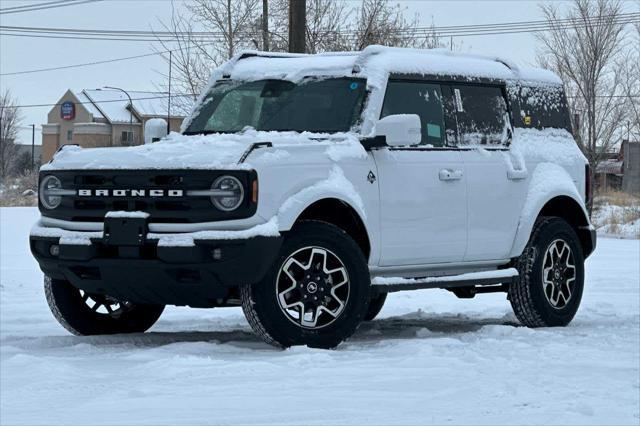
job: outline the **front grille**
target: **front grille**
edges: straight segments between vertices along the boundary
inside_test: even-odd
[[[42,173],[41,178],[47,175],[55,175],[61,180],[63,189],[108,190],[130,189],[145,190],[146,196],[64,196],[59,207],[50,211],[39,206],[43,215],[58,219],[82,222],[101,222],[108,211],[143,211],[150,214],[150,221],[156,223],[190,223],[239,219],[252,216],[256,210],[256,205],[252,202],[249,190],[251,181],[257,178],[255,172],[239,170],[225,171],[196,170],[186,171],[147,170],[125,171],[87,171],[79,170]],[[223,174],[235,176],[242,182],[245,188],[245,198],[242,205],[234,212],[223,212],[214,207],[209,197],[190,197],[185,195],[188,190],[208,190],[215,179]],[[184,197],[150,197],[149,191],[158,189],[167,190],[183,190]]]

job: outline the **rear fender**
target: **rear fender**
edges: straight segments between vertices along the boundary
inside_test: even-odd
[[[520,255],[528,242],[536,220],[550,203],[561,198],[567,202],[566,212],[577,209],[580,215],[577,223],[572,223],[578,233],[580,227],[589,227],[589,216],[575,182],[565,169],[555,163],[540,163],[536,168],[530,182],[526,199],[519,221],[518,227],[512,248],[509,257],[514,258]]]

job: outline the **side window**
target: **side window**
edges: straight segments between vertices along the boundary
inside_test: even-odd
[[[507,106],[501,87],[489,86],[461,85],[452,85],[453,96],[458,123],[459,137],[459,145],[501,145],[507,143],[510,137],[510,121]]]
[[[516,105],[511,107],[514,114],[514,126],[527,128],[531,127],[539,129],[550,128],[564,128],[571,133],[571,127],[569,114],[565,95],[562,87],[550,87],[520,86],[512,91],[516,91]]]
[[[442,93],[440,85],[413,81],[391,80],[388,83],[381,115],[381,118],[389,115],[400,114],[416,114],[420,116],[422,131],[421,145],[428,145],[439,147],[444,145],[445,132]]]

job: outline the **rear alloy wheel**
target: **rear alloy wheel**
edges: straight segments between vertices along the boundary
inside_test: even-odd
[[[574,257],[570,247],[564,240],[558,239],[552,242],[548,247],[545,253],[543,261],[543,283],[545,296],[550,305],[556,309],[561,309],[569,303],[574,292],[574,288],[576,283],[576,269]]]
[[[121,301],[105,295],[91,294],[73,287],[69,282],[62,280],[55,280],[45,276],[44,288],[48,304],[54,316],[63,327],[73,334],[78,335],[93,335],[131,333],[138,333],[146,331],[157,321],[164,309],[164,305],[144,305]]]
[[[515,263],[520,275],[519,279],[512,283],[509,288],[509,299],[516,315],[522,324],[531,327],[565,326],[571,322],[579,307],[584,285],[584,259],[581,245],[575,231],[565,220],[555,217],[542,217],[536,221],[530,239],[521,256]]]
[[[328,223],[308,221],[298,225],[285,237],[279,257],[263,280],[259,283],[241,288],[242,307],[246,317],[255,332],[267,343],[283,347],[298,345],[306,345],[311,347],[332,348],[353,334],[367,312],[369,302],[370,280],[366,261],[358,245],[342,230]]]

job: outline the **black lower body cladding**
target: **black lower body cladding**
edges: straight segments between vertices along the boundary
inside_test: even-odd
[[[92,245],[59,245],[59,238],[31,236],[30,241],[31,250],[44,273],[53,279],[66,280],[77,288],[93,294],[104,294],[118,299],[135,303],[205,307],[217,306],[219,299],[226,299],[233,287],[260,282],[277,256],[282,242],[282,237],[257,237],[239,240],[197,240],[194,246],[160,246],[153,240],[139,246],[117,246],[105,244],[101,239],[92,239]]]

